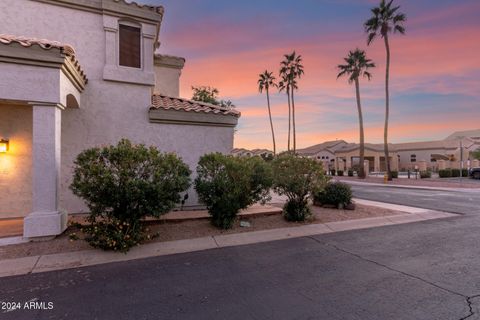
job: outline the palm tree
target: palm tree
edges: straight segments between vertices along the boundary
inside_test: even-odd
[[[288,78],[289,78],[286,72],[286,69],[282,67],[280,71],[280,75],[282,79],[278,84],[278,88],[280,92],[284,91],[285,90],[287,94],[288,104],[288,140],[287,147],[288,153],[290,150],[290,146],[291,126],[291,112],[290,91],[290,82]]]
[[[348,81],[350,84],[354,81],[356,90],[356,99],[359,119],[360,151],[360,171],[358,177],[363,179],[365,177],[364,164],[364,136],[363,119],[360,95],[359,78],[363,76],[370,80],[371,78],[371,74],[368,70],[376,66],[371,60],[366,57],[365,51],[361,50],[357,48],[355,51],[350,51],[348,55],[344,60],[346,64],[336,66],[340,71],[337,77],[337,79],[345,75],[348,76]]]
[[[258,83],[260,94],[264,90],[265,90],[267,98],[267,103],[270,123],[272,135],[273,143],[273,150],[274,156],[276,153],[276,146],[274,130],[272,119],[270,104],[269,95],[269,88],[272,87],[277,87],[277,84],[275,82],[275,78],[272,74],[272,72],[268,72],[266,69],[261,75],[260,73]]]
[[[288,150],[290,150],[290,124],[293,123],[293,150],[295,154],[296,148],[296,129],[295,114],[294,91],[298,88],[297,84],[296,79],[301,77],[304,73],[301,55],[296,55],[295,50],[290,54],[285,54],[284,57],[285,58],[281,63],[280,74],[282,78],[280,90],[286,89],[288,97],[289,105],[289,129],[288,146]]]
[[[392,180],[392,176],[389,159],[388,140],[389,103],[389,79],[390,57],[390,50],[388,36],[391,32],[403,34],[405,33],[405,28],[403,24],[406,20],[406,15],[402,13],[398,13],[399,6],[392,7],[393,0],[391,0],[387,3],[383,0],[381,0],[380,5],[371,9],[373,16],[364,23],[364,27],[365,31],[368,35],[367,44],[370,45],[374,39],[380,36],[384,39],[384,41],[386,52],[386,75],[385,79],[386,109],[385,117],[384,138],[385,159],[388,177],[389,182]]]
[[[296,129],[295,112],[294,91],[298,89],[297,83],[296,79],[301,77],[304,73],[303,66],[301,63],[302,59],[301,55],[296,56],[295,51],[291,55],[291,60],[292,60],[290,73],[292,78],[291,83],[291,93],[292,113],[293,135],[293,148],[294,154],[296,151]]]

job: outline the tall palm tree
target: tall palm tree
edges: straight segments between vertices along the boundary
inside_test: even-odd
[[[368,70],[376,66],[371,60],[366,57],[365,51],[358,49],[350,51],[348,55],[344,60],[347,63],[336,66],[340,71],[337,76],[337,79],[343,76],[348,76],[348,81],[350,85],[353,81],[355,83],[356,95],[356,99],[359,119],[360,151],[360,171],[358,177],[363,179],[365,177],[364,164],[364,156],[365,152],[364,141],[364,137],[363,118],[361,104],[359,80],[360,77],[366,77],[369,81],[371,78],[371,74]]]
[[[386,52],[386,68],[385,87],[386,101],[385,105],[386,111],[385,116],[384,139],[385,159],[388,177],[389,182],[392,180],[392,176],[389,159],[388,140],[389,103],[389,79],[390,57],[390,49],[388,36],[391,32],[403,34],[405,33],[405,28],[403,24],[406,20],[406,15],[402,13],[397,12],[400,6],[392,7],[393,0],[391,0],[387,3],[383,0],[381,0],[379,6],[371,9],[372,15],[364,24],[365,31],[368,35],[367,44],[370,45],[374,39],[380,36],[384,39],[384,41]]]
[[[286,89],[288,97],[289,103],[289,131],[288,146],[290,151],[290,125],[292,122],[293,128],[293,151],[296,152],[296,132],[295,111],[294,92],[298,87],[296,79],[301,77],[304,73],[301,55],[297,55],[295,51],[290,54],[285,54],[284,59],[281,63],[280,73],[282,80],[280,89]]]
[[[260,73],[258,83],[260,94],[264,90],[265,90],[267,98],[267,103],[270,123],[272,135],[273,143],[273,150],[274,156],[276,153],[276,146],[274,130],[272,119],[270,104],[269,95],[269,88],[272,87],[277,87],[277,84],[275,82],[275,78],[272,74],[272,72],[268,72],[266,69],[261,75]]]
[[[290,81],[285,69],[282,67],[280,71],[280,75],[282,79],[278,84],[278,88],[280,92],[284,91],[287,93],[288,105],[288,137],[287,148],[288,152],[290,151],[290,147],[291,127],[291,111],[290,90]]]
[[[295,112],[294,91],[298,89],[298,87],[296,79],[301,77],[304,73],[303,66],[301,63],[302,59],[301,55],[296,56],[295,51],[291,55],[291,69],[290,73],[292,78],[291,83],[291,93],[292,113],[293,135],[293,148],[294,154],[296,151],[296,129]]]

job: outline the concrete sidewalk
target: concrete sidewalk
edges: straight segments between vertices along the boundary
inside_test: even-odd
[[[96,250],[90,250],[10,259],[0,261],[0,277],[28,274],[87,266],[167,255],[233,246],[242,245],[329,233],[415,222],[443,218],[455,217],[459,215],[442,212],[387,204],[363,200],[356,200],[357,202],[391,209],[394,207],[398,210],[409,213],[399,215],[361,219],[342,221],[319,224],[311,224],[298,227],[293,227],[214,236],[165,242],[159,242],[147,244],[134,248],[126,254]]]

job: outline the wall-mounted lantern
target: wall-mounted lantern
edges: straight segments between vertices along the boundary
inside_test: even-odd
[[[9,149],[9,140],[3,139],[1,139],[0,142],[0,153],[6,153]]]

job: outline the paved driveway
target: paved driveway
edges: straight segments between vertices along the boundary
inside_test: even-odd
[[[0,313],[0,319],[257,319],[341,319],[354,320],[419,319],[423,320],[462,319],[476,312],[470,319],[477,319],[478,312],[476,295],[480,293],[480,215],[465,215],[452,218],[401,225],[344,232],[280,241],[167,256],[99,266],[0,279],[0,300],[24,303],[26,301],[53,302],[53,310],[26,310]]]
[[[364,184],[354,184],[352,188],[354,196],[358,198],[370,200],[411,206],[462,214],[480,214],[480,190],[475,189],[471,190],[454,191],[418,189],[401,187],[383,186],[379,186]]]

